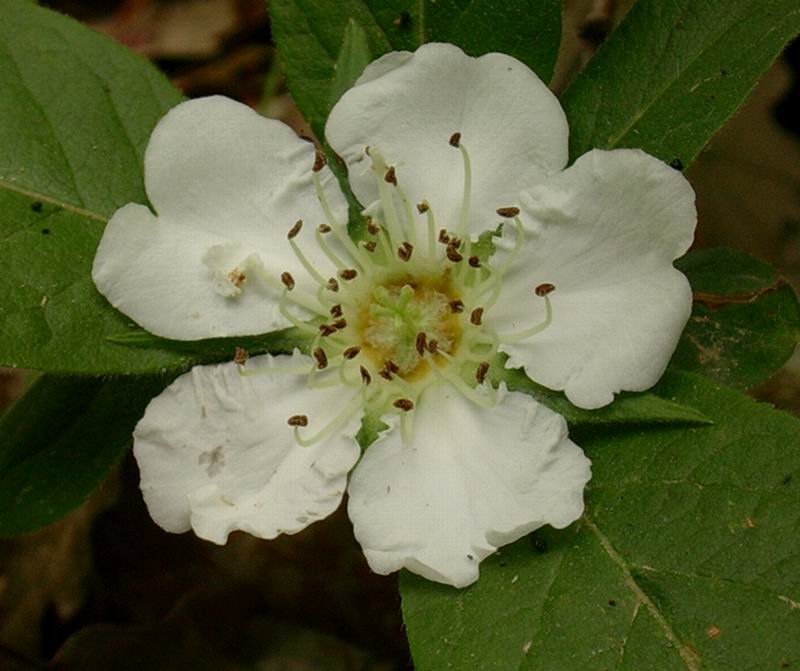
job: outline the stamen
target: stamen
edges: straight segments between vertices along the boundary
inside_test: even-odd
[[[481,267],[481,263],[479,257],[474,255],[469,257],[468,262],[471,267],[476,269]]]
[[[542,296],[545,302],[546,310],[546,315],[544,320],[539,324],[535,326],[516,333],[506,334],[499,334],[498,338],[501,343],[511,343],[520,341],[536,335],[547,329],[552,322],[553,311],[548,292]]]
[[[320,151],[316,151],[315,156],[315,161],[312,169],[314,173],[320,172],[327,162],[325,155]]]
[[[317,228],[317,230],[322,234],[324,234],[328,233],[332,230],[331,226],[325,223],[321,223]]]
[[[287,423],[289,426],[298,427],[304,427],[308,426],[308,417],[305,415],[293,415],[288,418]]]
[[[367,369],[362,365],[360,368],[361,380],[364,385],[369,385],[372,380],[371,376]]]
[[[287,290],[291,291],[295,286],[295,281],[292,275],[288,271],[282,273],[280,277],[281,281],[287,289]]]
[[[448,244],[450,241],[450,237],[448,234],[446,229],[442,228],[439,232],[438,237],[438,241],[443,244]]]
[[[447,244],[446,251],[446,255],[449,260],[454,263],[457,263],[463,260],[463,255],[458,252],[456,245],[453,245],[452,239],[451,242]]]
[[[358,276],[358,271],[354,269],[348,268],[340,270],[339,274],[340,278],[348,281],[353,279]]]
[[[373,253],[375,250],[377,246],[377,242],[373,240],[368,240],[370,241],[365,241],[363,242],[363,246],[369,253]]]
[[[516,207],[501,207],[496,210],[496,213],[500,216],[504,218],[513,218],[517,217],[520,213],[520,209]]]
[[[430,260],[434,260],[436,256],[436,249],[435,245],[436,239],[436,234],[435,227],[436,229],[435,219],[433,211],[429,206],[427,202],[423,201],[420,205],[424,205],[427,223],[428,237],[428,255]]]
[[[396,171],[394,166],[390,166],[386,171],[384,177],[385,182],[394,185],[392,186],[397,186],[397,182]]]
[[[330,313],[332,317],[337,318],[343,315],[342,304],[334,304],[330,309]]]
[[[449,305],[451,312],[455,314],[464,312],[464,302],[459,299],[455,299],[451,301],[450,300]]]
[[[451,135],[449,140],[449,144],[453,147],[458,148],[460,144],[461,134],[460,132],[456,132]]]
[[[325,352],[321,347],[317,347],[312,352],[313,356],[317,362],[317,369],[321,370],[325,369],[328,365],[328,360],[327,356]]]
[[[393,406],[405,412],[408,412],[414,409],[414,404],[412,400],[405,398],[401,398],[393,401]]]
[[[303,220],[297,220],[295,224],[291,227],[287,234],[287,238],[291,240],[297,236],[302,228],[303,224]]]
[[[237,267],[230,271],[227,275],[227,279],[232,285],[238,289],[245,283],[247,278],[246,274]]]
[[[298,426],[295,425],[295,441],[302,446],[310,446],[326,438],[352,418],[355,413],[366,404],[361,392],[357,392],[353,397],[346,407],[322,429],[316,434],[309,438],[302,438],[299,433]]]
[[[551,283],[542,283],[536,287],[534,291],[537,296],[542,297],[546,296],[554,291],[557,288]]]
[[[463,161],[464,179],[463,198],[459,221],[458,233],[469,240],[469,212],[471,201],[471,190],[472,176],[471,163],[468,151],[461,142],[461,133],[455,133],[450,139],[451,146],[457,147],[461,152]]]
[[[409,242],[405,241],[400,245],[397,251],[397,255],[402,261],[407,262],[410,260],[413,250],[413,246]]]
[[[280,313],[294,326],[300,330],[309,333],[316,333],[315,329],[307,323],[301,321],[296,317],[290,313],[286,304],[288,297],[288,290],[284,290],[278,305]]]
[[[330,324],[321,324],[318,328],[319,334],[323,337],[328,337],[336,333],[338,330],[334,325]]]
[[[496,271],[497,276],[501,278],[513,264],[524,243],[525,235],[524,227],[520,218],[515,216],[514,218],[514,222],[516,229],[516,238],[513,247]]]
[[[380,228],[372,219],[368,219],[366,226],[368,232],[372,235],[377,236],[380,232]]]
[[[338,330],[341,330],[347,327],[347,323],[346,319],[342,318],[340,318],[335,320],[332,324],[333,327]]]
[[[490,365],[488,362],[484,361],[479,364],[479,365],[476,371],[475,376],[476,380],[479,384],[483,384],[486,378]]]
[[[484,307],[478,307],[471,311],[470,318],[470,322],[472,325],[479,326],[481,325],[484,311]]]
[[[358,356],[361,351],[361,346],[351,346],[344,350],[343,355],[344,359],[351,360]]]
[[[416,205],[417,210],[420,214],[424,214],[430,210],[430,205],[426,202],[428,201],[422,201]]]
[[[318,229],[317,239],[320,240],[319,233],[325,233],[333,230],[339,240],[358,263],[361,254],[360,250],[350,238],[346,231],[344,226],[338,222],[329,203],[321,182],[317,173],[313,173],[313,181],[316,194],[328,222],[328,225],[323,224]],[[323,251],[330,257],[333,251],[323,247]],[[335,265],[340,266],[334,261]]]
[[[335,278],[331,277],[327,281],[326,285],[329,290],[333,292],[338,292],[339,290],[339,284],[337,280]]]
[[[415,341],[415,346],[416,350],[420,356],[424,356],[427,343],[427,336],[425,332],[421,332],[417,334]]]
[[[438,340],[436,339],[430,339],[428,342],[427,346],[428,350],[431,354],[435,354],[439,352],[438,344]]]
[[[435,374],[444,380],[448,382],[470,401],[482,407],[491,408],[497,404],[497,393],[492,389],[490,394],[485,395],[481,395],[474,389],[464,382],[460,375],[456,373],[451,374],[446,368],[442,369],[435,365],[429,353],[426,357]]]

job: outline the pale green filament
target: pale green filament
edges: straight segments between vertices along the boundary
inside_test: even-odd
[[[300,445],[306,447],[311,446],[323,440],[340,428],[352,418],[358,410],[364,407],[367,401],[364,397],[363,391],[358,391],[352,398],[346,407],[323,428],[320,431],[309,438],[304,438],[300,435],[299,427],[294,426],[294,434],[296,442]]]
[[[499,342],[508,344],[520,341],[536,335],[542,332],[552,324],[552,318],[553,314],[551,302],[548,295],[543,296],[546,307],[546,315],[544,320],[539,324],[533,327],[515,333],[507,334],[499,334]]]

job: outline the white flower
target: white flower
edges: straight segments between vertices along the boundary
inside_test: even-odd
[[[347,205],[330,170],[286,127],[219,96],[187,102],[167,113],[153,133],[145,157],[146,189],[155,212],[134,203],[121,208],[109,223],[95,259],[93,279],[110,302],[156,335],[182,340],[261,333],[293,325],[314,339],[308,353],[193,368],[152,401],[134,434],[142,488],[152,519],[170,532],[188,531],[220,544],[236,528],[264,538],[295,532],[333,512],[347,490],[349,516],[372,569],[383,574],[405,567],[433,580],[463,587],[477,579],[481,559],[545,523],[562,528],[581,516],[590,462],[568,438],[565,420],[524,394],[490,386],[488,364],[501,351],[533,378],[587,409],[606,405],[619,390],[645,390],[661,376],[691,310],[688,281],[671,264],[691,243],[695,219],[692,189],[679,173],[638,150],[592,151],[567,169],[567,123],[556,99],[525,65],[500,53],[473,59],[451,45],[431,44],[411,53],[392,53],[373,63],[334,108],[326,127],[327,140],[347,164],[352,189],[372,219],[366,238],[354,244],[346,233]],[[365,413],[382,418],[390,427],[362,454],[355,439]],[[502,223],[497,252],[489,257],[485,234]]]

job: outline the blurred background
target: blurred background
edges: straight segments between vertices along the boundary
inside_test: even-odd
[[[130,456],[77,512],[41,531],[0,543],[0,669],[19,671],[34,669],[80,670],[385,671],[412,669],[403,630],[395,577],[382,578],[369,573],[343,511],[295,536],[265,542],[237,532],[222,549],[186,535],[168,535],[150,522],[138,490],[138,472]],[[774,265],[797,290],[800,280],[800,42],[793,43],[765,76],[747,103],[686,172],[698,195],[699,225],[696,247],[725,246],[742,249]],[[41,3],[72,16],[154,61],[188,98],[221,92],[311,135],[287,91],[271,35],[266,0],[51,0]],[[635,0],[564,0],[564,35],[552,89],[561,92],[629,9]],[[796,356],[774,378],[753,391],[758,398],[800,415],[800,357]],[[0,410],[22,393],[30,377],[21,371],[0,371]]]

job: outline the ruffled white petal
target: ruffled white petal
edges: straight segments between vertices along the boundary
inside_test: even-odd
[[[149,511],[154,521],[169,532],[182,532],[192,528],[200,537],[222,545],[231,531],[242,530],[262,538],[272,538],[282,533],[295,533],[337,509],[346,486],[347,474],[357,460],[360,451],[353,437],[359,425],[357,416],[322,441],[309,447],[298,446],[287,420],[291,415],[306,414],[310,422],[304,432],[315,433],[337,414],[347,402],[338,388],[308,390],[305,377],[281,373],[242,377],[233,363],[198,367],[183,375],[150,403],[134,434],[134,451],[141,473],[141,488]],[[259,356],[248,361],[247,369],[312,366],[311,359],[297,353],[291,357]]]
[[[145,186],[157,217],[141,206],[129,204],[117,211],[108,224],[94,261],[93,278],[98,288],[114,306],[156,335],[183,340],[261,333],[290,325],[276,310],[280,287],[278,279],[283,271],[292,272],[299,288],[313,289],[287,242],[286,233],[298,218],[308,222],[298,241],[321,272],[334,272],[313,241],[312,229],[326,220],[312,185],[314,147],[278,121],[265,119],[246,106],[220,96],[188,101],[174,108],[158,123],[150,139],[145,156]],[[346,221],[346,202],[327,167],[320,173],[328,198],[339,220]],[[238,270],[245,272],[246,281],[235,291],[227,277]],[[270,276],[271,284],[258,277],[260,268]]]
[[[354,87],[345,93],[330,114],[325,135],[335,151],[347,161],[350,182],[356,196],[366,208],[379,197],[364,147],[377,148],[396,169],[398,180],[413,202],[429,201],[440,225],[455,230],[463,195],[462,154],[447,143],[453,132],[460,132],[471,157],[473,170],[471,220],[473,233],[496,226],[496,208],[517,204],[519,189],[565,167],[567,158],[568,124],[556,98],[526,65],[506,55],[494,53],[475,58],[466,55],[457,47],[445,44],[427,44],[411,55],[404,51],[388,55],[370,65]]]
[[[498,548],[547,523],[561,529],[577,519],[583,511],[583,490],[590,477],[590,462],[568,437],[565,420],[524,394],[499,389],[500,403],[493,409],[478,408],[450,387],[430,387],[424,394],[416,411],[414,434],[410,444],[403,445],[399,431],[385,432],[367,451],[350,479],[348,511],[357,537],[373,570],[384,575],[404,567],[429,579],[461,588],[477,580],[479,562]]]
[[[696,219],[693,190],[681,174],[640,150],[590,151],[568,169],[523,193],[522,199],[527,240],[514,268],[506,277],[500,298],[487,319],[499,332],[515,332],[534,325],[545,317],[545,305],[532,291],[539,283],[553,283],[557,288],[550,296],[553,308],[553,323],[540,335],[501,348],[510,355],[509,366],[524,366],[529,377],[553,389],[564,390],[570,401],[583,408],[598,408],[613,401],[614,393],[624,390],[639,391],[649,388],[661,377],[691,312],[692,293],[685,276],[673,267],[673,260],[684,254],[692,243]]]

